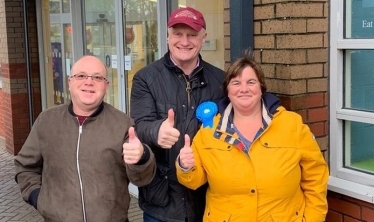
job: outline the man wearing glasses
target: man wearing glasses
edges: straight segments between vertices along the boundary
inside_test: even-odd
[[[147,145],[141,143],[135,134],[133,126],[133,120],[125,114],[103,101],[108,85],[106,68],[100,60],[93,56],[85,56],[76,62],[71,70],[72,74],[69,79],[69,89],[71,96],[71,104],[59,105],[42,112],[35,122],[28,137],[21,150],[15,159],[16,173],[15,178],[20,187],[23,199],[36,208],[46,221],[82,221],[87,222],[128,221],[128,211],[130,200],[128,185],[130,181],[139,187],[147,184],[153,179],[155,172],[155,161],[153,153]]]

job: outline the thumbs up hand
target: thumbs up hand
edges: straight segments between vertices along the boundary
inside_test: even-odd
[[[160,147],[164,148],[169,149],[177,142],[180,135],[180,132],[176,129],[174,127],[174,111],[171,109],[169,109],[168,112],[168,117],[161,125],[158,134],[158,140],[157,142]]]
[[[144,148],[142,144],[136,136],[135,132],[134,127],[130,127],[128,131],[128,134],[129,138],[127,143],[126,141],[123,145],[123,159],[126,164],[134,164],[138,163],[142,156],[144,152]]]
[[[192,168],[194,166],[195,162],[193,151],[190,145],[190,138],[186,133],[185,138],[185,143],[184,147],[180,150],[179,161],[180,166],[184,169],[188,170]]]

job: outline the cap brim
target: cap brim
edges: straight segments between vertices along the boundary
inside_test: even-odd
[[[196,31],[198,32],[203,28],[202,26],[192,22],[188,22],[184,20],[179,20],[175,19],[174,21],[168,23],[168,26],[169,28],[177,24],[184,24],[190,27]]]

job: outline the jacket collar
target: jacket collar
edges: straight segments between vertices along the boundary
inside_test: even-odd
[[[174,73],[179,74],[184,74],[184,72],[176,65],[175,65],[170,56],[170,51],[169,51],[164,55],[163,60],[163,62],[167,68],[173,71]],[[190,76],[192,77],[193,76],[203,68],[203,61],[201,56],[199,53],[198,58],[199,61],[198,64],[195,68],[193,72],[192,72]]]
[[[189,77],[189,81],[191,85],[191,89],[199,88],[202,87],[206,86],[208,84],[208,80],[206,79],[202,73],[203,65],[203,61],[201,56],[199,53],[199,62],[198,66],[196,66],[194,70]],[[175,65],[170,56],[170,52],[169,51],[164,55],[163,59],[163,62],[166,67],[174,74],[180,74],[185,75],[183,71],[179,67]]]
[[[232,105],[228,97],[224,97],[226,98],[221,99],[218,104],[219,113],[221,114],[221,118],[219,123],[217,126],[217,130],[231,134],[235,134],[234,128],[231,126],[233,122],[233,117],[234,113]],[[280,101],[277,97],[270,93],[265,93],[262,97],[262,114],[263,124],[265,128],[269,125],[272,119],[274,114],[277,112],[277,109],[280,105]]]
[[[91,117],[95,117],[99,115],[102,111],[104,108],[104,102],[102,102],[98,107],[95,112],[94,112],[89,116]],[[75,117],[76,115],[73,110],[73,104],[71,101],[68,107],[68,112]]]

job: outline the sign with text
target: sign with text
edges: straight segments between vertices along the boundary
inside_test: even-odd
[[[346,0],[346,17],[347,15],[346,22],[346,38],[374,38],[374,0]],[[351,20],[351,23],[348,21]]]

